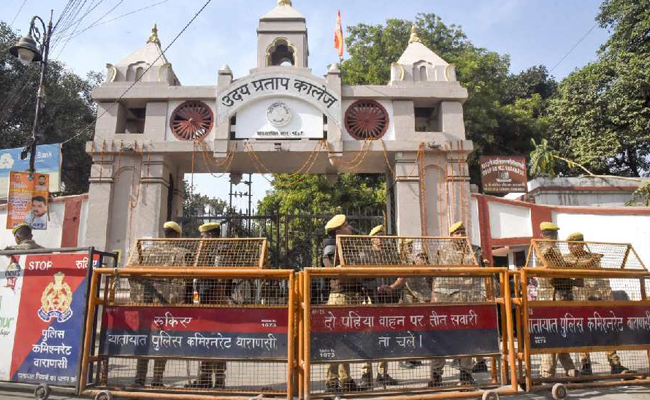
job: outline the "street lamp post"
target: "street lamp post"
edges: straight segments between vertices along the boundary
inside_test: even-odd
[[[30,174],[35,173],[36,146],[44,140],[44,136],[41,132],[41,119],[45,105],[45,75],[47,67],[49,48],[50,41],[53,29],[52,20],[53,11],[51,11],[50,19],[47,28],[44,21],[39,16],[34,16],[31,21],[28,34],[22,37],[15,46],[10,47],[10,53],[18,58],[24,65],[28,65],[32,62],[40,62],[40,74],[35,113],[31,142],[25,148],[21,154],[21,159],[25,159],[28,153],[30,154],[29,169]],[[42,33],[36,23],[37,20],[42,27]]]

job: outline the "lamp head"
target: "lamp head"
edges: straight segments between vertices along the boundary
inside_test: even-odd
[[[38,62],[42,60],[41,54],[36,42],[30,34],[22,37],[18,42],[18,43],[10,48],[10,53],[15,56],[25,65],[27,65],[34,61]]]

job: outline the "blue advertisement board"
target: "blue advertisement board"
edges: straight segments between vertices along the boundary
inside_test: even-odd
[[[49,174],[49,193],[59,192],[61,177],[60,173],[61,167],[61,144],[38,145],[37,148],[35,167],[37,173]],[[29,156],[24,160],[20,160],[20,154],[24,148],[15,148],[13,149],[6,149],[0,150],[0,198],[7,198],[9,183],[9,175],[11,171],[28,171],[29,167]]]

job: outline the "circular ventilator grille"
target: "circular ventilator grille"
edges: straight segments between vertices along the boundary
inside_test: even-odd
[[[170,122],[170,126],[173,134],[180,140],[198,140],[202,139],[210,133],[213,125],[213,114],[210,108],[202,102],[198,101],[186,101],[180,105],[173,111]]]
[[[389,117],[385,108],[379,102],[372,100],[358,100],[351,105],[347,110],[345,116],[345,126],[350,135],[356,139],[360,140],[373,139],[379,139],[386,133],[389,123]]]

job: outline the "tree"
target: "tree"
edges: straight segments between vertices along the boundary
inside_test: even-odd
[[[621,52],[641,54],[648,54],[650,51],[650,5],[647,1],[639,0],[605,0],[601,5],[599,15],[595,18],[601,27],[612,31],[612,34],[605,44],[601,47],[601,53],[606,55],[611,53],[615,54]]]
[[[228,213],[228,205],[224,200],[217,198],[213,199],[196,192],[196,188],[189,185],[187,181],[183,181],[184,186],[183,195],[183,218],[182,222],[183,232],[183,236],[188,237],[196,237],[198,234],[198,227],[204,223],[209,221],[210,218],[203,219],[204,217],[217,216],[222,216]]]
[[[96,109],[91,97],[91,90],[98,85],[102,78],[100,73],[91,73],[84,79],[66,69],[65,65],[57,61],[49,61],[46,76],[46,104],[42,127],[46,143],[62,143],[74,137],[62,147],[62,180],[65,186],[64,194],[75,194],[87,192],[91,164],[91,160],[85,151],[85,142],[92,139]],[[4,22],[0,22],[0,148],[24,147],[29,141],[33,124],[40,66],[35,63],[25,67],[7,51],[19,40],[19,35]]]
[[[316,267],[320,265],[321,243],[325,235],[324,226],[327,220],[333,215],[343,213],[356,216],[382,216],[386,207],[386,189],[384,175],[356,174],[340,174],[336,182],[330,182],[325,175],[309,175],[293,176],[278,174],[272,182],[273,191],[258,203],[258,215],[284,216],[285,229],[281,229],[279,241],[285,245],[280,247],[280,254],[275,253],[276,249],[270,248],[271,258],[280,260],[283,266],[296,268],[301,267]],[[352,221],[353,227],[363,233],[368,233],[371,227],[379,222],[375,218]],[[287,249],[285,254],[283,247]]]
[[[457,78],[462,85],[468,89],[469,97],[464,106],[466,136],[474,142],[475,149],[469,160],[471,177],[474,182],[479,182],[478,156],[485,154],[527,154],[531,149],[530,138],[540,138],[546,126],[542,117],[549,99],[556,90],[557,85],[543,66],[533,67],[517,75],[509,74],[509,57],[473,45],[460,28],[454,25],[445,25],[437,15],[431,13],[417,15],[415,21],[388,19],[385,25],[371,25],[361,24],[350,27],[347,41],[350,57],[342,66],[344,84],[386,84],[390,79],[390,64],[399,59],[408,44],[411,26],[415,25],[422,43],[431,49],[448,62],[456,65]]]
[[[612,30],[612,35],[600,51],[598,60],[572,73],[559,85],[558,94],[550,103],[549,112],[550,131],[549,140],[561,156],[581,164],[596,174],[610,174],[636,177],[647,175],[650,168],[650,72],[650,47],[647,42],[650,29],[650,3],[633,0],[606,0],[601,7],[601,12],[597,18],[602,27]],[[575,173],[565,169],[564,174]]]

